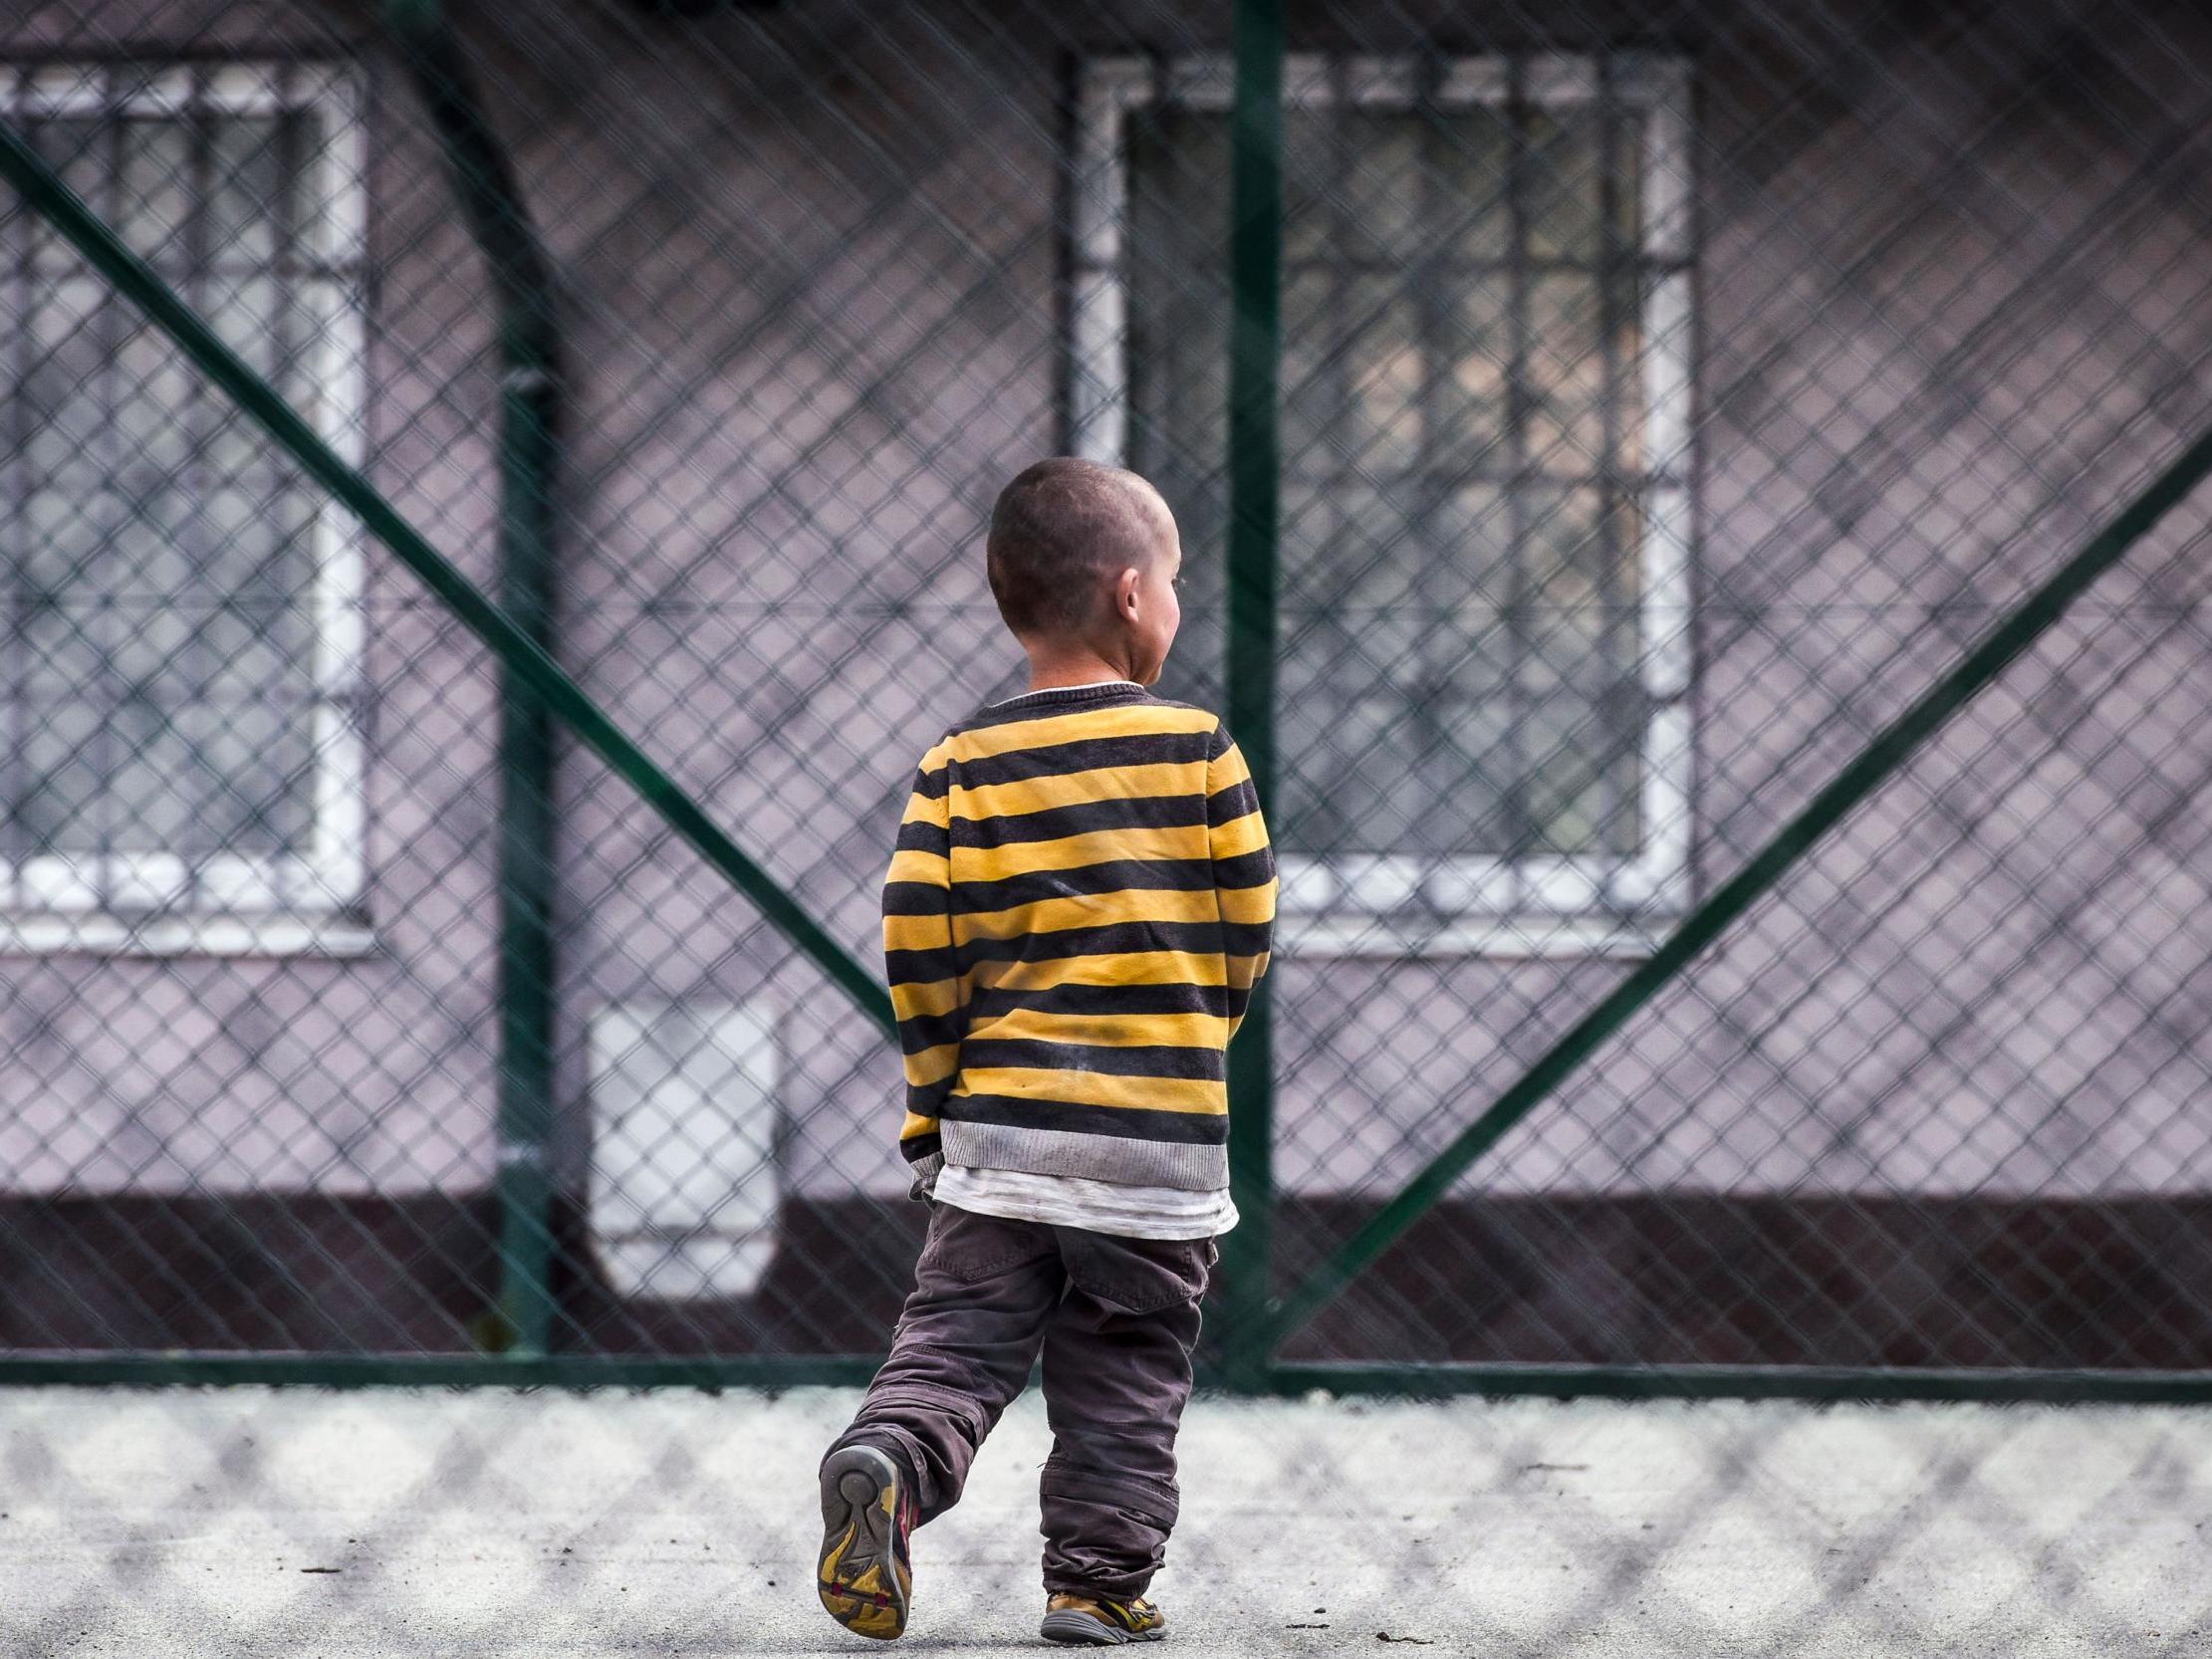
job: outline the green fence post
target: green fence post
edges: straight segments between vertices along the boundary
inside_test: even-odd
[[[1662,945],[1572,1027],[1482,1113],[1281,1304],[1270,1326],[1271,1342],[1280,1344],[1397,1240],[1468,1168],[1535,1108],[1733,922],[1769,891],[1809,848],[1902,767],[1913,752],[2062,618],[2068,607],[2212,473],[2212,430],[2198,437],[2111,520],[1984,637],[1978,645],[1878,735],[1730,879],[1697,905]]]
[[[1246,758],[1261,807],[1272,823],[1276,769],[1275,716],[1280,457],[1278,414],[1282,225],[1281,173],[1283,30],[1280,0],[1236,0],[1234,27],[1236,70],[1233,116],[1230,253],[1233,294],[1228,440],[1230,511],[1226,565],[1228,599],[1227,680],[1228,723]],[[1238,1224],[1226,1237],[1222,1254],[1226,1280],[1224,1379],[1234,1389],[1255,1393],[1266,1385],[1273,1213],[1274,1074],[1270,995],[1265,980],[1253,990],[1228,1068],[1229,1150]]]
[[[499,591],[500,604],[540,649],[555,657],[558,563],[555,494],[559,469],[561,393],[557,312],[547,261],[505,155],[481,110],[462,53],[437,0],[387,0],[387,19],[440,140],[466,223],[487,265],[498,310],[497,341],[501,377]],[[551,1286],[557,952],[553,912],[557,874],[555,727],[545,701],[512,666],[502,664],[500,682],[499,1004],[500,1042],[497,1115],[501,1280],[493,1343],[519,1359],[549,1352],[554,1304]]]

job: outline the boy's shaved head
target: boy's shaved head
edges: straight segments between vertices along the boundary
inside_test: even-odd
[[[1062,457],[1037,461],[1017,475],[999,495],[992,514],[987,541],[987,577],[1005,622],[1020,636],[1079,635],[1098,619],[1107,583],[1123,569],[1143,569],[1162,550],[1172,532],[1172,516],[1154,487],[1133,472],[1082,459]]]

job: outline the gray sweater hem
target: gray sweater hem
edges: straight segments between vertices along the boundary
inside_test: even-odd
[[[947,1120],[939,1122],[944,1162],[969,1168],[998,1169],[1202,1192],[1222,1190],[1229,1185],[1227,1152],[1224,1146],[1155,1141],[1006,1125]]]

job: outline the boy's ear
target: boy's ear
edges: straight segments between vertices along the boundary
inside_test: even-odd
[[[1125,617],[1134,616],[1138,608],[1137,595],[1141,581],[1141,573],[1134,567],[1124,568],[1116,579],[1114,599],[1117,612]]]

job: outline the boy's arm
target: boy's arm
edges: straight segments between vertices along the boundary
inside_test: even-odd
[[[1274,857],[1252,780],[1243,755],[1225,729],[1217,728],[1207,778],[1209,847],[1224,933],[1230,1037],[1242,1023],[1252,989],[1269,967],[1277,896],[1277,877]]]
[[[958,1071],[965,997],[950,930],[948,776],[940,749],[923,758],[900,827],[882,897],[886,979],[901,1044],[905,1084],[905,1116],[900,1135],[900,1149],[925,1185],[941,1164],[937,1112]]]

